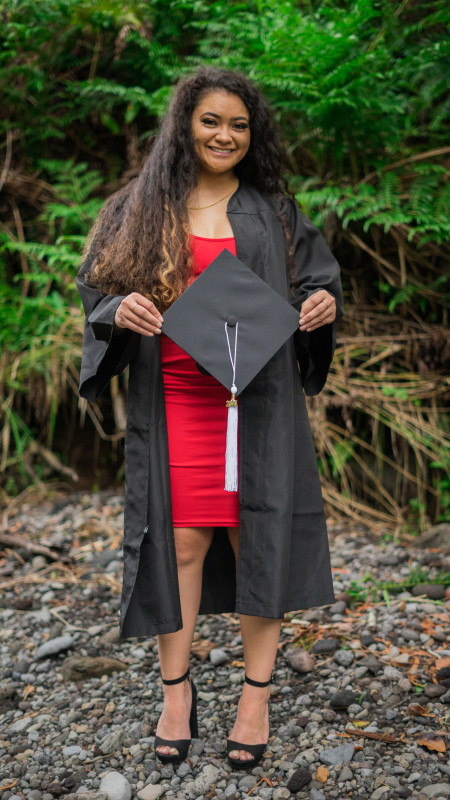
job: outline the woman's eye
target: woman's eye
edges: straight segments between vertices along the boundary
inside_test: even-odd
[[[211,125],[215,125],[216,123],[217,122],[213,119],[204,119],[203,122],[204,124]]]
[[[244,123],[239,124],[235,125],[235,128],[240,131],[246,130],[249,127]]]

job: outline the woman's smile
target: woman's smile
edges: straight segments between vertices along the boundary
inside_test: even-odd
[[[234,168],[247,154],[250,144],[250,120],[247,108],[238,96],[224,91],[212,91],[202,98],[194,111],[192,119],[192,127],[194,146],[202,171],[210,173],[223,173]]]

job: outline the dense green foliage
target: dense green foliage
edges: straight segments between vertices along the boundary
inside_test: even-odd
[[[447,3],[422,0],[259,1],[157,0],[0,0],[1,175],[0,274],[0,374],[3,426],[0,472],[9,491],[56,470],[50,451],[55,446],[65,470],[78,466],[65,438],[57,437],[58,425],[73,431],[87,412],[101,438],[117,440],[121,423],[120,402],[127,386],[123,379],[113,386],[111,403],[117,430],[107,434],[101,415],[112,416],[107,400],[88,408],[75,397],[83,321],[73,282],[84,238],[104,198],[136,173],[167,103],[173,81],[203,62],[243,71],[262,88],[274,108],[285,150],[286,179],[305,211],[320,226],[344,268],[347,314],[327,390],[310,404],[326,498],[332,508],[386,523],[418,525],[443,518],[450,502],[448,431],[445,424],[448,303],[449,188],[447,179],[449,99],[446,90],[448,67]]]

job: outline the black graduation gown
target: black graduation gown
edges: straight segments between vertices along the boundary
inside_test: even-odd
[[[333,603],[334,599],[327,534],[315,452],[304,397],[318,393],[324,385],[335,347],[335,322],[309,334],[298,331],[267,364],[239,397],[239,455],[240,548],[236,574],[233,554],[225,529],[217,527],[204,564],[200,613],[235,612],[263,617],[282,618],[285,612]],[[182,628],[171,506],[167,432],[159,337],[145,337],[130,331],[113,335],[114,316],[123,296],[103,295],[83,281],[90,264],[89,257],[79,269],[77,284],[86,314],[79,394],[91,401],[99,396],[112,376],[130,365],[125,454],[126,489],[125,494],[124,566],[120,621],[120,639],[173,632]],[[227,214],[235,237],[237,256],[299,310],[303,300],[322,287],[335,296],[338,318],[342,313],[342,295],[338,265],[320,233],[289,198],[285,199],[295,251],[294,257],[299,285],[294,298],[290,294],[283,229],[276,215],[274,199],[242,182],[228,202]]]

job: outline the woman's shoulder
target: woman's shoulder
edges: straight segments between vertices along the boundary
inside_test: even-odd
[[[239,188],[231,199],[229,206],[229,211],[240,211],[246,213],[259,213],[263,211],[271,211],[277,214],[291,200],[287,194],[280,195],[262,191],[246,181],[240,181]]]

